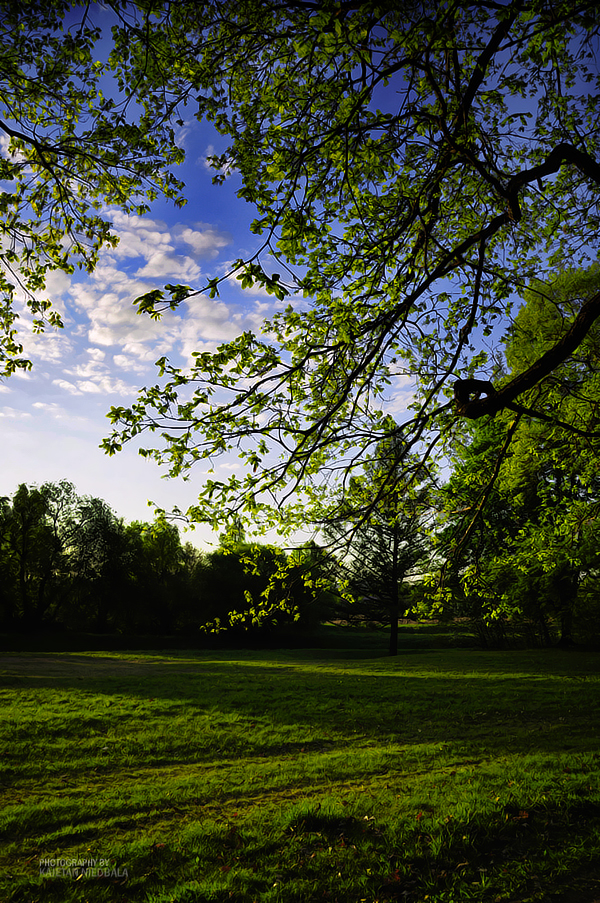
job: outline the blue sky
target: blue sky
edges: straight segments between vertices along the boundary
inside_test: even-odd
[[[45,294],[61,314],[66,328],[33,335],[29,310],[21,309],[20,339],[34,368],[0,382],[0,426],[3,442],[0,495],[12,496],[20,483],[35,484],[66,479],[73,482],[79,494],[101,497],[126,521],[154,519],[150,500],[163,509],[186,509],[196,500],[206,473],[198,463],[187,481],[164,479],[165,469],[138,454],[139,446],[156,442],[156,434],[131,442],[121,453],[109,458],[99,447],[112,428],[106,416],[112,405],[130,405],[140,388],[158,381],[154,361],[165,355],[175,366],[187,366],[192,351],[209,351],[247,330],[258,332],[264,319],[272,315],[278,302],[261,289],[243,291],[235,277],[221,282],[219,299],[197,294],[158,322],[137,314],[133,301],[138,295],[171,282],[201,287],[208,277],[226,275],[236,259],[251,257],[263,240],[249,231],[255,209],[236,195],[242,182],[234,169],[222,185],[213,185],[213,173],[206,156],[226,151],[227,144],[210,123],[198,123],[190,109],[176,139],[186,152],[186,161],[175,173],[186,183],[187,204],[183,209],[158,199],[147,216],[127,216],[117,209],[104,211],[120,241],[117,247],[104,249],[94,273],[50,274]],[[404,379],[394,387],[395,397],[387,408],[393,415],[405,410],[412,390]],[[215,462],[215,478],[226,478],[242,466],[235,456]],[[203,527],[185,537],[201,546],[218,542],[218,537]],[[94,14],[102,28],[111,25],[110,12],[101,6],[93,6]],[[109,45],[101,40],[95,52],[106,57]],[[8,140],[0,136],[0,153],[8,153]],[[110,94],[109,80],[102,89]]]
[[[156,381],[155,361],[164,354],[175,364],[186,366],[193,350],[210,350],[246,329],[256,330],[273,309],[274,298],[259,292],[242,291],[235,279],[224,282],[219,299],[196,296],[158,322],[137,314],[132,302],[140,293],[173,281],[199,286],[207,276],[225,273],[232,261],[253,251],[260,240],[249,231],[253,208],[235,195],[241,182],[234,172],[222,186],[214,186],[206,158],[222,140],[209,125],[190,120],[178,136],[186,151],[186,163],[177,171],[187,184],[188,204],[181,210],[161,200],[146,217],[128,217],[117,210],[105,212],[120,240],[116,249],[104,249],[94,274],[51,274],[47,294],[63,316],[65,328],[35,336],[28,327],[31,318],[22,311],[21,327],[26,353],[33,362],[33,371],[13,376],[0,384],[0,420],[3,437],[3,464],[0,474],[0,495],[12,495],[20,482],[34,484],[68,478],[81,494],[103,497],[126,521],[154,518],[148,499],[167,509],[177,506],[184,509],[195,500],[204,475],[199,466],[187,482],[163,479],[164,469],[137,454],[139,445],[133,443],[118,455],[108,458],[98,446],[111,429],[106,415],[111,405],[130,403],[140,387]],[[200,545],[216,540],[208,531],[202,529],[186,537]]]

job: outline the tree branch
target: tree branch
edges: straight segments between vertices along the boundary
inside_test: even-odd
[[[585,338],[592,326],[600,316],[600,291],[585,301],[569,330],[552,348],[547,351],[530,367],[497,391],[490,382],[476,379],[457,380],[454,385],[454,393],[457,413],[470,419],[476,419],[485,415],[493,415],[507,407],[514,409],[513,403],[518,396],[532,388],[552,372],[574,352]]]

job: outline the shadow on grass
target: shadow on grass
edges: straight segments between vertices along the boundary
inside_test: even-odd
[[[176,903],[253,903],[256,899],[292,903],[356,903],[366,900],[382,903],[420,903],[425,899],[515,903],[522,900],[550,903],[594,903],[600,895],[600,866],[597,859],[600,824],[600,806],[582,803],[558,808],[550,805],[527,810],[511,805],[485,817],[439,823],[389,824],[338,811],[323,811],[314,806],[296,807],[266,830],[250,825],[225,824],[205,829],[198,825],[192,838],[177,844],[147,843],[118,865],[128,869],[128,881],[84,882],[86,901],[172,900]],[[33,900],[74,901],[72,881],[58,879],[45,882],[24,880],[5,900],[16,903]]]
[[[478,887],[478,891],[463,899],[498,900],[499,891],[538,900],[572,903],[596,903],[600,890],[600,864],[597,857],[600,820],[600,804],[584,802],[558,808],[551,805],[526,810],[516,805],[504,806],[495,816],[451,821],[443,826],[421,822],[411,831],[349,816],[337,816],[315,810],[297,814],[287,829],[307,858],[317,850],[355,850],[387,863],[386,869],[379,868],[368,885],[373,897],[380,902],[455,899],[451,895],[458,882],[464,888]],[[590,855],[570,865],[568,855],[586,846]],[[547,849],[554,852],[544,869],[543,857]],[[352,888],[356,900],[360,897],[360,887]]]
[[[201,634],[198,630],[193,634],[164,636],[79,633],[72,631],[50,630],[33,634],[13,633],[0,634],[0,650],[7,652],[72,652],[133,650],[147,652],[158,649],[171,652],[195,650],[201,653],[224,651],[248,650],[252,651],[286,649],[326,652],[331,658],[340,655],[362,658],[388,655],[389,628],[383,627],[341,626],[326,624],[307,634],[297,627],[276,633],[259,633],[241,632],[234,636],[227,634]],[[424,649],[464,647],[472,648],[479,643],[466,623],[413,622],[400,624],[398,642],[400,653]]]
[[[397,658],[329,657],[324,650],[282,652],[5,656],[2,662],[6,701],[15,707],[5,722],[4,838],[26,847],[33,842],[67,848],[96,845],[108,834],[124,856],[118,863],[129,870],[128,882],[85,883],[85,899],[193,903],[228,901],[274,903],[389,901],[453,900],[516,903],[521,899],[570,903],[591,903],[600,897],[600,806],[596,784],[600,703],[599,655],[552,651],[497,653],[457,650],[413,654]],[[12,886],[7,901],[76,901],[81,885],[32,877]],[[475,802],[483,792],[481,812],[465,817],[466,805],[448,816],[448,799],[461,800],[461,788],[470,787]],[[535,789],[527,796],[527,767],[535,768],[537,754],[544,756],[544,805]],[[316,798],[337,792],[341,799],[351,785],[356,791],[350,803],[320,808]],[[512,758],[522,756],[521,788],[507,790]],[[406,783],[423,778],[413,802],[424,800],[417,810],[407,805]],[[229,816],[237,806],[260,814],[260,826],[248,815],[237,824]],[[64,783],[54,763],[60,749],[69,750]],[[255,785],[237,785],[236,774],[248,766],[256,777]],[[385,822],[373,802],[380,791],[389,804]],[[32,791],[31,808],[19,810],[17,796]],[[437,785],[436,809],[426,804],[432,785]],[[84,803],[80,795],[87,774],[89,782]],[[491,789],[505,787],[496,804]],[[312,798],[294,807],[290,800]]]
[[[46,737],[67,738],[88,732],[123,736],[136,729],[148,716],[160,719],[207,717],[226,730],[229,717],[241,745],[222,754],[266,755],[297,752],[306,742],[293,742],[283,751],[279,741],[271,748],[264,724],[306,726],[335,741],[336,735],[363,734],[400,743],[440,743],[474,738],[491,752],[511,751],[539,749],[546,751],[596,748],[597,740],[589,726],[600,721],[600,684],[596,678],[600,654],[553,651],[494,653],[458,650],[423,654],[362,665],[361,660],[308,660],[294,653],[279,657],[276,653],[246,653],[235,661],[226,660],[233,653],[221,653],[222,660],[188,653],[163,659],[139,654],[124,657],[72,654],[29,656],[3,656],[0,660],[0,685],[31,702],[44,690],[83,696],[76,718],[61,717],[62,698],[54,717],[43,724]],[[173,762],[191,761],[188,736],[172,740]],[[106,703],[88,712],[88,700],[105,695]],[[241,731],[232,721],[245,718],[252,729]],[[28,731],[26,722],[17,731]],[[209,749],[212,758],[218,750]]]

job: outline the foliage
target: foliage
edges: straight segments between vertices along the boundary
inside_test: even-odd
[[[245,632],[262,637],[285,626],[310,633],[326,616],[322,582],[319,578],[320,551],[312,545],[289,554],[273,546],[241,543],[206,554],[187,543],[183,544],[178,528],[161,516],[152,523],[135,522],[126,525],[101,498],[78,497],[72,484],[64,481],[30,488],[23,483],[11,498],[0,499],[0,626],[6,630],[41,631],[51,628],[105,633],[185,635],[200,643],[202,635],[228,629],[243,643]]]
[[[230,139],[227,151],[213,160],[219,182],[226,162],[242,176],[241,196],[257,208],[252,229],[263,238],[257,254],[235,265],[242,286],[260,285],[282,303],[260,335],[245,333],[212,353],[197,353],[193,368],[182,371],[163,358],[158,373],[167,380],[142,391],[133,406],[112,408],[113,434],[104,444],[111,454],[142,431],[158,431],[161,439],[141,451],[169,464],[172,475],[235,451],[247,466],[243,477],[209,478],[189,516],[221,526],[224,519],[243,516],[254,527],[319,523],[327,513],[324,480],[344,485],[383,440],[398,434],[408,451],[427,459],[458,417],[476,417],[506,408],[548,376],[581,344],[600,310],[598,291],[583,304],[569,333],[515,377],[496,388],[493,354],[487,363],[482,337],[497,345],[516,295],[536,277],[546,284],[558,267],[581,265],[592,257],[599,225],[597,14],[592,0],[420,3],[229,0],[217,3],[154,3],[152,32],[120,28],[117,53],[127,44],[127,77],[139,93],[154,94],[167,85],[172,106],[188,102]],[[153,314],[194,294],[189,286],[171,286],[138,299],[140,308]],[[389,403],[413,409],[393,432],[382,410]],[[217,293],[219,279],[197,289]],[[161,67],[145,65],[148,58],[161,60]]]
[[[67,624],[77,623],[80,627],[90,627],[100,632],[107,632],[114,627],[114,614],[123,608],[127,593],[127,572],[124,524],[103,500],[94,498],[82,501],[79,507],[77,528],[70,550],[73,580],[71,597],[66,620]]]
[[[176,525],[168,522],[163,518],[158,518],[153,524],[134,522],[126,528],[127,540],[129,546],[128,567],[128,578],[125,590],[129,597],[127,606],[129,626],[149,632],[172,634],[179,625],[180,618],[190,617],[197,594],[197,570],[201,556],[190,547],[182,545],[179,531]]]
[[[448,523],[440,539],[454,560],[448,572],[455,571],[449,583],[462,601],[454,611],[478,618],[483,631],[502,639],[507,621],[529,623],[543,643],[551,641],[553,621],[557,623],[561,642],[571,643],[574,629],[584,638],[590,627],[584,609],[597,606],[598,532],[600,528],[600,493],[595,450],[588,437],[596,427],[600,387],[598,381],[599,329],[595,325],[577,351],[523,399],[525,403],[509,425],[506,415],[489,422],[477,422],[465,444],[455,446],[455,469],[444,491]],[[537,280],[527,292],[506,346],[506,357],[512,376],[519,373],[567,331],[579,309],[598,288],[600,272],[596,266],[587,272],[568,270],[547,286]],[[578,431],[566,433],[559,424],[567,419]],[[576,629],[579,618],[588,625],[584,631]]]
[[[22,303],[26,302],[25,323],[37,332],[47,325],[62,326],[60,315],[44,295],[47,273],[58,269],[71,274],[76,267],[93,270],[101,245],[118,243],[105,209],[109,205],[137,215],[149,209],[148,202],[161,193],[181,204],[181,184],[169,169],[183,158],[164,104],[154,91],[132,97],[123,75],[124,55],[113,52],[105,60],[101,29],[93,24],[89,5],[76,6],[70,0],[48,0],[44,2],[4,3],[0,27],[0,372],[6,375],[32,364],[22,356],[23,347],[16,327]],[[139,28],[147,27],[151,12],[141,8],[137,11]],[[108,3],[118,23],[123,5],[117,0]]]
[[[71,538],[73,508],[75,504],[74,486],[66,481],[56,484],[45,484],[39,488],[21,485],[14,495],[11,504],[7,498],[2,499],[2,529],[0,558],[2,571],[3,622],[8,625],[20,623],[27,629],[38,628],[54,607],[61,592],[61,586],[68,569],[65,558],[65,548]]]
[[[291,627],[310,632],[328,616],[327,591],[329,584],[329,570],[320,549],[312,543],[292,551],[289,555],[275,546],[240,541],[224,546],[208,555],[202,583],[202,592],[214,614],[203,629],[213,632],[229,631],[233,635],[239,636],[240,632],[280,635]]]

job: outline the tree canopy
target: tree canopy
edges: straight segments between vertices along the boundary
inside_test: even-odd
[[[472,617],[484,639],[503,640],[507,625],[527,624],[532,638],[547,643],[556,628],[563,643],[571,643],[574,626],[579,637],[595,632],[592,623],[597,614],[599,495],[597,447],[589,438],[597,427],[600,386],[598,382],[599,324],[595,323],[575,354],[521,398],[522,411],[509,411],[473,422],[453,448],[451,477],[439,495],[443,513],[438,547],[448,555],[438,595],[448,612]],[[586,272],[566,271],[550,289],[536,282],[524,292],[525,304],[519,311],[506,342],[506,359],[509,370],[506,380],[513,378],[568,331],[579,310],[598,289],[600,273],[596,265]],[[526,416],[532,405],[537,417]]]
[[[184,371],[163,360],[159,369],[167,381],[142,392],[133,407],[112,409],[115,432],[105,445],[110,452],[143,430],[160,430],[164,445],[143,451],[167,462],[173,475],[227,451],[236,451],[247,464],[246,477],[208,481],[192,516],[206,520],[244,509],[252,522],[300,521],[310,516],[306,498],[298,505],[292,490],[312,491],[318,518],[320,485],[327,476],[346,478],[391,432],[401,438],[409,457],[417,449],[425,459],[456,419],[498,412],[554,370],[581,342],[600,311],[600,292],[585,300],[567,333],[503,386],[494,385],[496,346],[515,300],[533,278],[550,285],[562,269],[594,259],[598,230],[598,29],[595,3],[559,2],[396,3],[240,2],[236,3],[155,5],[152,35],[134,35],[129,65],[142,86],[156,92],[160,68],[143,69],[141,61],[150,52],[160,56],[174,102],[192,101],[231,141],[226,154],[214,160],[219,181],[226,160],[240,171],[241,195],[257,207],[253,230],[264,238],[255,258],[238,264],[242,286],[257,282],[285,303],[264,327],[262,335],[245,334],[210,353],[197,354],[194,368]],[[219,291],[215,281],[203,287],[178,286],[137,299],[151,314],[201,289]],[[401,392],[409,402],[413,404],[403,423],[391,425],[384,406]]]
[[[89,5],[77,6],[68,0],[45,0],[41,2],[2,3],[0,21],[0,376],[32,366],[23,354],[18,321],[23,306],[35,330],[62,325],[60,316],[45,295],[47,274],[54,269],[72,273],[76,267],[94,269],[101,246],[117,243],[106,208],[115,206],[130,214],[147,212],[149,202],[161,193],[182,203],[181,186],[170,168],[182,159],[168,107],[154,94],[134,93],[124,71],[126,53],[116,45],[103,47],[101,29],[93,24]],[[108,1],[118,24],[124,3]]]
[[[579,348],[600,312],[600,291],[587,298],[562,336],[510,379],[498,386],[495,350],[516,299],[534,278],[548,286],[568,266],[585,266],[596,257],[600,171],[598,156],[599,40],[596,4],[590,0],[527,0],[437,3],[339,0],[221,0],[214,2],[109,1],[116,18],[106,63],[91,52],[100,35],[88,22],[87,7],[67,29],[75,8],[59,1],[7,8],[3,22],[6,35],[4,96],[10,151],[1,164],[16,187],[3,193],[6,264],[29,290],[36,293],[49,266],[93,265],[99,243],[112,239],[95,206],[104,202],[144,210],[143,194],[179,192],[168,166],[180,158],[172,128],[186,107],[228,136],[229,148],[213,158],[216,182],[233,166],[241,176],[240,196],[257,208],[252,230],[262,237],[257,254],[233,266],[244,287],[257,283],[282,303],[260,335],[245,333],[212,353],[198,353],[190,370],[160,361],[161,383],[143,391],[132,407],[111,410],[115,430],[104,446],[112,453],[143,430],[160,431],[159,445],[141,450],[167,463],[173,475],[229,451],[246,463],[245,476],[208,480],[190,516],[219,524],[228,513],[263,525],[320,519],[326,478],[343,481],[386,439],[396,435],[406,449],[409,472],[415,451],[426,461],[458,418],[490,415],[514,404]],[[219,292],[220,279],[200,286],[171,285],[138,298],[139,309],[154,316],[200,291]],[[10,284],[5,276],[7,353],[15,358]],[[104,100],[100,79],[111,71],[120,95]],[[410,411],[397,426],[388,415],[390,401]],[[46,302],[31,299],[36,315]]]

